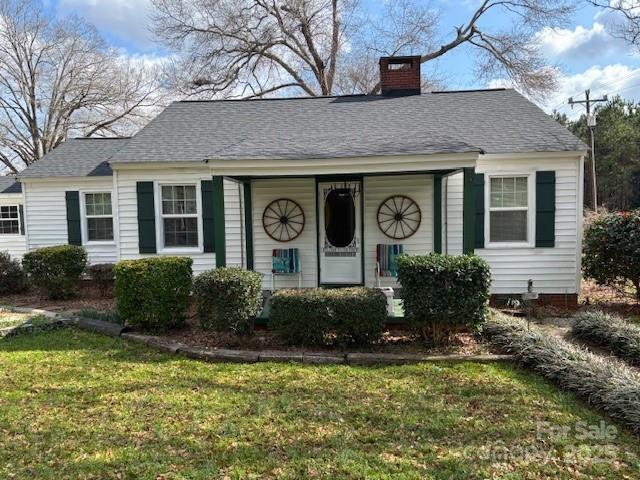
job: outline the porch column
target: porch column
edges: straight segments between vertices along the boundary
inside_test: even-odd
[[[474,184],[475,173],[472,167],[463,168],[463,254],[470,254],[474,253],[475,239],[475,207]]]
[[[252,210],[252,200],[251,181],[249,180],[243,182],[244,202],[244,215],[245,241],[245,249],[246,267],[249,271],[254,269],[254,259],[253,236],[253,228],[252,221],[253,223]]]
[[[436,174],[433,178],[434,183],[433,194],[434,194],[433,201],[434,210],[433,213],[433,232],[434,236],[433,243],[433,249],[435,253],[442,253],[442,175]]]
[[[224,176],[212,176],[213,186],[214,220],[214,235],[215,243],[216,267],[222,267],[226,266],[226,250],[225,227],[224,189]]]

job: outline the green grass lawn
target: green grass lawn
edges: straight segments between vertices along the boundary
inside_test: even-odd
[[[441,364],[373,368],[338,366],[315,367],[283,364],[210,364],[167,355],[119,340],[68,329],[0,340],[0,478],[33,479],[110,479],[321,478],[413,479],[522,478],[638,478],[640,451],[638,439],[620,431],[613,440],[579,439],[584,425],[597,425],[603,418],[543,381],[523,371],[503,365]],[[572,429],[566,439],[536,434],[537,421]],[[607,462],[589,462],[597,454]],[[572,454],[578,447],[581,459]]]

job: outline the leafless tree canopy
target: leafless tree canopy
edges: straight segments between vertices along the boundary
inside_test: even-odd
[[[559,26],[565,23],[573,9],[572,0],[483,0],[463,25],[451,26],[449,38],[439,39],[436,34],[443,29],[436,10],[422,6],[411,0],[393,0],[384,3],[388,11],[378,20],[367,18],[355,0],[153,0],[157,11],[154,16],[155,32],[181,59],[173,70],[173,82],[186,94],[204,94],[246,97],[261,96],[290,89],[310,95],[326,95],[345,92],[378,91],[375,57],[384,54],[421,54],[423,63],[432,61],[461,46],[475,49],[478,75],[488,78],[508,78],[526,93],[539,95],[555,88],[555,70],[546,65],[534,41],[534,33],[544,26]],[[509,15],[513,22],[509,28],[501,31],[492,27],[491,16],[495,14]]]
[[[618,20],[613,21],[608,26],[612,35],[627,41],[632,45],[640,48],[640,0],[588,0],[592,5],[604,8],[618,14]]]
[[[70,135],[104,136],[128,133],[134,124],[146,117],[161,98],[155,78],[145,66],[128,61],[107,48],[95,29],[78,19],[54,20],[43,17],[40,2],[27,0],[0,0],[0,162],[12,173],[38,160]]]

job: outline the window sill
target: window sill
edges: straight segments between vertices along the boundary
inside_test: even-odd
[[[166,248],[158,249],[158,254],[173,255],[196,254],[200,254],[204,253],[202,248],[196,247],[185,247],[181,248],[177,247],[172,247],[170,248]]]
[[[113,241],[87,241],[82,244],[85,246],[101,246],[99,245],[108,246],[115,246],[117,242]]]
[[[489,250],[494,249],[531,249],[536,248],[534,244],[527,242],[509,242],[499,243],[501,242],[495,243],[488,243],[482,248]]]
[[[0,233],[0,237],[4,238],[5,237],[22,237],[25,236],[19,233]]]

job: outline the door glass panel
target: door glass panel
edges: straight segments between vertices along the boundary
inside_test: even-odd
[[[325,234],[328,241],[332,246],[340,248],[346,247],[350,245],[355,237],[356,229],[356,211],[354,202],[349,189],[337,189],[332,191],[326,196],[324,213],[325,215]]]

